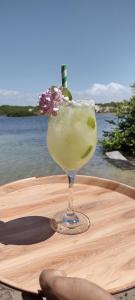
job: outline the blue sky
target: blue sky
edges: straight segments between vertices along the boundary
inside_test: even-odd
[[[113,100],[117,100],[130,97],[131,93],[129,84],[135,81],[135,19],[134,15],[135,9],[135,1],[132,0],[39,0],[0,0],[0,104],[36,104],[38,94],[53,84],[57,85],[61,84],[60,69],[60,64],[67,64],[68,68],[68,86],[72,91],[75,98],[94,99],[98,102],[104,102]]]

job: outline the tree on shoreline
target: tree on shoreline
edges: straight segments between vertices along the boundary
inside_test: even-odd
[[[112,151],[116,150],[120,151],[128,156],[135,157],[135,95],[133,95],[128,102],[126,100],[125,104],[120,103],[116,112],[117,120],[112,122],[115,126],[115,127],[112,131],[108,132],[109,131],[104,131],[102,143],[104,152],[108,151]],[[135,84],[134,84],[130,87],[132,87],[133,91],[135,91]]]
[[[29,116],[33,116],[38,114],[38,107],[28,106],[20,106],[12,105],[14,106],[8,105],[1,105],[0,108],[0,116],[3,115],[10,117],[18,117]]]

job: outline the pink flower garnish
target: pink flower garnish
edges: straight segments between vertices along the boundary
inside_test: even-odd
[[[64,99],[64,97],[61,90],[59,88],[55,87],[51,87],[45,92],[43,92],[39,98],[39,105],[41,114],[43,114],[49,116],[56,116],[59,110],[59,107],[62,103]]]

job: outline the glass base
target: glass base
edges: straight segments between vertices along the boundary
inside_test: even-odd
[[[90,226],[90,221],[88,217],[86,215],[79,212],[75,212],[73,213],[58,213],[53,217],[55,218],[51,219],[50,224],[53,230],[57,232],[62,234],[73,235],[82,233],[88,230]]]

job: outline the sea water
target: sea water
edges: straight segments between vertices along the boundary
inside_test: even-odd
[[[21,117],[6,117],[2,116],[0,119],[0,184],[2,184],[21,179],[29,177],[53,175],[54,174],[62,174],[64,173],[60,167],[53,161],[48,152],[47,144],[46,140],[48,120],[45,116]],[[98,142],[95,153],[92,159],[88,161],[86,165],[80,169],[79,174],[89,175],[107,178],[122,182],[135,187],[134,170],[122,170],[113,165],[109,163],[102,151],[102,146]],[[109,130],[112,125],[106,122],[106,120],[113,120],[114,116],[111,114],[97,114],[96,119],[97,117],[98,138],[100,142],[104,130]]]

